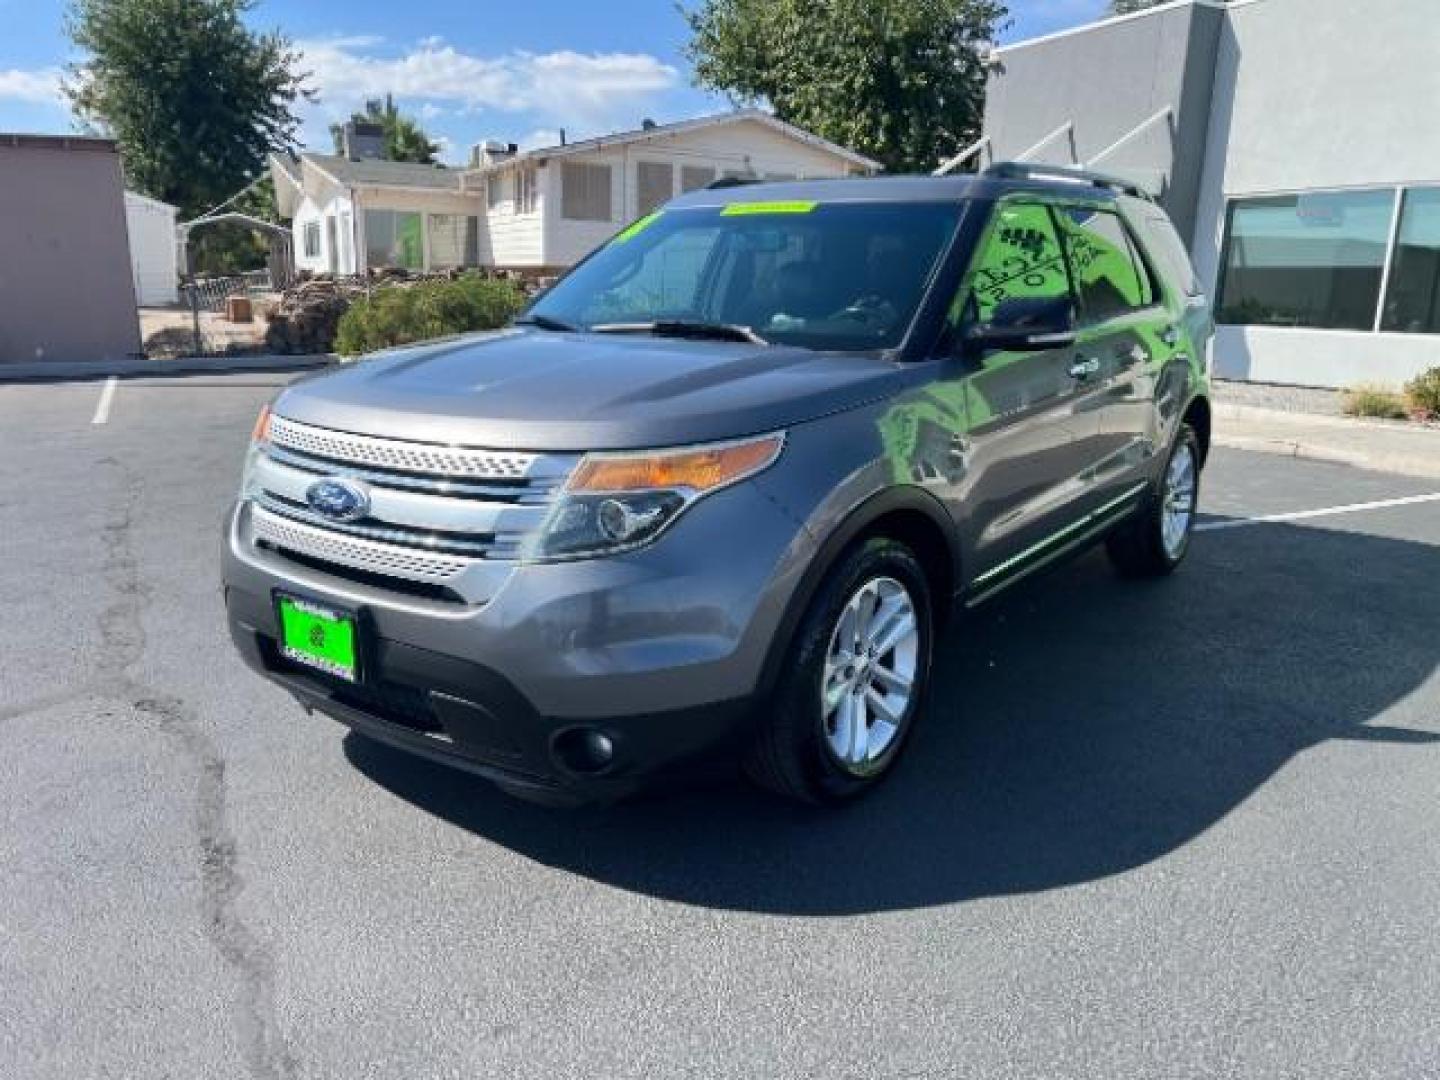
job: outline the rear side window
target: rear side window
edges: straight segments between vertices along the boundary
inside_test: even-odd
[[[1066,252],[1084,313],[1089,321],[1105,321],[1148,307],[1156,298],[1146,269],[1136,252],[1125,228],[1116,213],[1088,207],[1065,207],[1058,214]]]
[[[1145,245],[1165,276],[1188,297],[1200,297],[1203,293],[1203,289],[1195,272],[1186,248],[1178,233],[1169,219],[1163,215],[1152,213],[1139,214],[1140,228]]]
[[[1069,282],[1058,235],[1048,208],[1042,205],[1011,203],[1000,207],[972,271],[969,318],[983,324],[991,321],[999,305],[1008,300],[1064,299],[1069,293]]]

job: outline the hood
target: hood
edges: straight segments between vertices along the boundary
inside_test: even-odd
[[[785,347],[630,336],[558,333],[520,328],[391,351],[293,384],[276,400],[276,413],[297,421],[338,430],[420,441],[535,451],[573,451],[646,448],[720,440],[773,430],[884,398],[899,386],[899,364],[872,355],[823,353]]]

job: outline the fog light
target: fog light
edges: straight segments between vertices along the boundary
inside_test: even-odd
[[[606,734],[595,729],[581,728],[562,732],[555,740],[554,753],[562,765],[571,772],[582,773],[594,773],[604,770],[613,762],[615,750],[613,740]]]

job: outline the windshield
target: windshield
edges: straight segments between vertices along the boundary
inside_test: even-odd
[[[678,327],[694,337],[696,328],[726,329],[771,343],[830,350],[875,350],[896,347],[903,339],[939,258],[956,229],[960,203],[806,203],[787,202],[659,211],[633,224],[539,299],[524,317],[543,327],[619,332],[674,332]]]

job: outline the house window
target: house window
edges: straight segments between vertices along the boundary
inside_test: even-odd
[[[431,269],[448,269],[478,265],[478,217],[453,214],[432,214],[427,216],[426,223]]]
[[[668,163],[642,161],[637,164],[637,209],[639,215],[645,215],[674,197],[674,167]]]
[[[609,221],[613,219],[611,165],[565,162],[562,168],[562,217],[567,220],[586,221]]]
[[[533,214],[537,208],[537,175],[536,168],[532,165],[520,167],[515,174],[515,214]]]
[[[508,175],[502,174],[490,175],[486,181],[487,197],[487,205],[490,210],[495,210],[504,202],[507,196],[505,189]]]
[[[304,223],[303,234],[303,250],[306,258],[318,258],[321,254],[321,229],[318,220]]]
[[[364,215],[367,267],[398,267],[413,270],[422,270],[424,261],[422,215],[417,212],[404,212],[385,210],[365,210]]]
[[[1217,317],[1221,323],[1372,331],[1376,323],[1382,277],[1395,207],[1395,189],[1317,192],[1231,201],[1225,253]]]
[[[1384,307],[1382,330],[1405,333],[1440,333],[1440,188],[1411,189],[1405,193],[1396,249]]]
[[[687,165],[681,167],[681,192],[686,193],[705,188],[716,179],[716,171],[713,167],[693,166]]]

